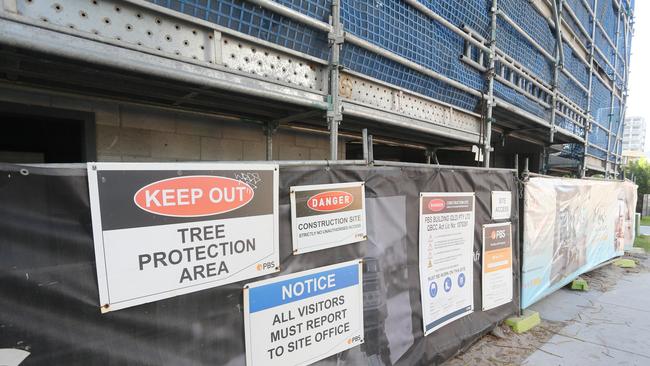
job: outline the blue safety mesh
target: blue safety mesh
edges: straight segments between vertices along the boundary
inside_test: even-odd
[[[429,18],[421,12],[405,3],[396,1],[382,2],[351,1],[356,6],[342,8],[341,15],[345,24],[346,31],[407,59],[475,89],[482,90],[484,83],[484,78],[479,71],[459,61],[459,57],[464,53],[464,40],[452,31]]]
[[[582,32],[581,28],[579,26],[582,22],[574,20],[574,18],[566,14],[563,18],[572,30],[584,47],[588,47],[590,43],[589,39],[591,34],[591,28],[582,28],[588,31],[586,33]]]
[[[617,77],[615,81],[617,88],[622,89],[624,89],[625,83],[624,79],[625,77],[624,67],[622,65],[618,65],[620,72],[624,72],[621,74],[621,77]]]
[[[586,8],[581,0],[565,0],[580,22],[583,28],[590,34],[592,29],[591,16],[588,9]],[[568,15],[564,15],[566,20],[572,17]]]
[[[621,108],[620,101],[616,97],[614,101],[614,106],[613,113],[610,117],[611,121],[611,134],[610,145],[608,149],[611,153],[615,153],[618,149],[621,144],[616,144],[617,136],[622,135],[623,129],[621,117]],[[610,155],[610,160],[614,160],[616,155]]]
[[[572,133],[578,135],[577,131],[576,130],[576,124],[572,122],[563,116],[557,115],[555,115],[555,125],[560,128],[567,131]]]
[[[625,66],[625,61],[622,55],[618,55],[620,56],[617,56],[617,65],[618,77],[617,81],[621,81],[626,77]]]
[[[617,97],[614,101],[614,113],[611,118],[612,120],[611,126],[612,137],[610,143],[608,151],[620,154],[622,153],[618,150],[622,148],[621,143],[616,144],[617,137],[623,135],[623,121],[621,117],[621,102]],[[611,155],[612,160],[616,159],[615,155]]]
[[[343,65],[352,70],[375,78],[400,87],[411,90],[416,92],[468,110],[475,110],[479,102],[479,98],[450,86],[438,80],[413,70],[377,54],[351,44],[344,44],[341,55],[341,61]]]
[[[543,80],[550,84],[552,82],[553,66],[544,55],[535,48],[509,24],[501,18],[497,18],[497,47],[513,58],[531,71]]]
[[[555,125],[560,128],[577,136],[584,138],[585,136],[585,128],[575,123],[570,119],[556,112],[555,119]]]
[[[602,30],[598,29],[596,31],[595,43],[600,51],[602,52],[603,56],[600,56],[596,51],[596,55],[600,58],[604,56],[607,61],[612,65],[614,64],[615,52],[614,47],[612,47],[608,40],[604,36]],[[607,63],[601,61],[602,65]],[[607,66],[611,71],[611,66]]]
[[[554,34],[545,18],[539,13],[531,2],[519,0],[499,0],[498,5],[500,10],[502,11],[530,36],[549,53],[553,56],[555,49],[555,38]]]
[[[618,41],[618,48],[617,70],[620,77],[624,78],[626,74],[625,68],[627,52],[627,47],[625,35],[625,31],[623,29],[624,24],[621,24],[621,30],[619,34]],[[622,80],[616,80],[621,84]]]
[[[618,51],[620,55],[625,55],[625,50],[626,46],[625,41],[625,26],[622,22],[620,31],[618,35]]]
[[[591,105],[592,115],[596,121],[597,121],[602,125],[607,127],[608,123],[608,116],[610,108],[611,102],[611,93],[601,81],[596,77],[593,78],[592,93],[592,103]]]
[[[544,107],[522,94],[515,90],[498,81],[494,81],[494,92],[495,96],[504,100],[532,114],[544,119],[549,120],[550,114]]]
[[[608,117],[611,119],[611,123],[610,127],[612,135],[615,136],[620,135],[622,131],[621,120],[620,116],[621,112],[620,106],[620,102],[617,97],[614,100],[614,107],[612,111],[612,115]],[[620,128],[621,130],[618,129]]]
[[[632,44],[632,32],[629,32],[627,36],[628,40],[627,41],[627,46],[625,50],[625,56],[627,60],[627,65],[630,65],[631,55],[630,48],[631,50]]]
[[[597,17],[598,20],[606,31],[609,36],[612,40],[616,38],[616,34],[617,22],[618,13],[615,8],[614,0],[598,0]]]
[[[329,49],[327,43],[327,34],[311,28],[248,2],[240,0],[148,0],[152,3],[187,14],[255,37],[324,59],[328,59]]]
[[[615,153],[617,153],[618,147],[618,145],[622,145],[620,144],[621,143],[617,144],[617,140],[614,135],[613,134],[610,140],[610,146],[608,150],[610,153],[609,157],[610,161],[615,161],[616,158]]]
[[[596,145],[602,149],[606,149],[608,145],[608,134],[606,130],[596,125],[592,125],[591,130],[588,136],[590,145],[588,149],[589,153],[604,160],[607,154],[605,152],[598,149],[591,145]]]
[[[560,152],[560,156],[562,157],[574,159],[579,159],[583,156],[584,152],[584,145],[582,144],[572,143],[574,144],[566,144],[562,147],[562,151]]]
[[[583,86],[588,87],[589,71],[588,65],[584,63],[567,43],[563,43],[564,57],[564,68],[571,73],[571,75],[578,79]]]
[[[453,24],[459,27],[464,25],[479,33],[479,34],[489,40],[490,24],[491,19],[488,11],[491,5],[491,0],[421,0],[420,2],[435,13],[441,16]]]
[[[316,19],[324,22],[329,23],[329,17],[331,13],[331,0],[272,0],[280,4]]]
[[[603,151],[598,149],[592,145],[589,145],[587,151],[587,153],[591,155],[600,159],[605,160],[606,158],[607,153]]]
[[[579,106],[585,111],[587,107],[587,93],[576,84],[576,83],[563,73],[558,73],[558,90],[563,94],[568,97]]]
[[[612,68],[602,57],[597,51],[595,54],[594,52],[594,60],[599,67],[604,71],[606,77],[610,79],[613,79],[614,75],[613,69]]]

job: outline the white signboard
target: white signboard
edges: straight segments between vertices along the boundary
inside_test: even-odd
[[[365,186],[363,182],[314,185],[291,187],[290,193],[292,221],[292,234],[294,254],[299,254],[362,241],[366,239]]]
[[[364,340],[362,274],[362,263],[358,260],[343,263],[278,277],[246,285],[244,289],[244,309],[246,352],[247,366],[282,366],[307,365],[361,344]]]
[[[447,324],[468,314],[473,311],[473,257],[474,235],[474,193],[421,193],[420,203],[419,256],[420,281],[424,334],[427,335]]]
[[[101,309],[106,312],[227,284],[279,271],[278,224],[278,167],[272,164],[238,165],[195,163],[88,163],[88,174],[95,252]]]
[[[482,261],[482,310],[488,310],[494,308],[512,301],[513,293],[512,244],[511,222],[502,223],[483,225],[482,236],[483,240]]]
[[[491,204],[492,219],[497,220],[510,219],[511,215],[512,201],[512,192],[508,191],[492,191]]]

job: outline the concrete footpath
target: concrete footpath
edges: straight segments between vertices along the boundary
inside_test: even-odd
[[[470,348],[447,362],[445,366],[476,365],[516,365],[539,366],[568,365],[586,366],[613,365],[650,365],[650,260],[647,255],[637,255],[634,259],[639,263],[634,269],[623,269],[610,264],[582,276],[589,283],[590,291],[572,291],[566,287],[559,290],[533,305],[531,309],[540,313],[542,323],[526,333],[516,334],[505,325],[501,325]]]
[[[545,320],[567,322],[566,326],[560,330],[521,364],[526,365],[650,365],[650,272],[640,270],[639,273],[625,272],[613,282],[596,274],[591,282],[588,275],[586,279],[595,290],[584,292],[580,292],[563,289],[553,294],[532,306]],[[650,264],[646,258],[640,264],[647,269]],[[605,282],[600,284],[592,283],[595,281]],[[602,284],[606,287],[597,289]]]

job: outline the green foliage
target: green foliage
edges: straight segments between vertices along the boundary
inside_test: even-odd
[[[645,252],[650,252],[650,236],[641,235],[635,239],[634,246],[635,247],[639,247],[643,248],[647,251]]]
[[[637,185],[638,185],[638,202],[641,204],[644,194],[650,194],[650,164],[645,158],[641,158],[628,164],[624,169],[626,178],[631,179],[634,177]],[[638,204],[637,207],[641,207]]]
[[[650,226],[650,216],[643,216],[642,218],[641,216],[640,225],[643,226]]]

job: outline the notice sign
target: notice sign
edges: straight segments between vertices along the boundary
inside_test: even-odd
[[[492,191],[491,201],[491,205],[492,219],[497,220],[510,219],[511,215],[512,197],[512,192],[508,191]]]
[[[474,193],[421,193],[420,203],[419,260],[421,294],[424,334],[427,335],[445,325],[468,314],[473,311],[473,257],[474,235]]]
[[[513,293],[512,247],[511,222],[494,224],[483,225],[482,279],[482,310],[488,310],[512,301]]]
[[[304,253],[333,247],[358,242],[366,239],[365,186],[363,182],[331,184],[300,186],[291,187],[292,234],[294,254]]]
[[[278,167],[271,164],[260,164],[150,163],[88,163],[88,174],[97,274],[101,309],[106,312],[231,283],[279,271],[278,224]]]
[[[357,260],[265,280],[245,286],[244,291],[245,333],[247,366],[282,366],[307,365],[361,344],[364,340],[362,274],[362,262]]]

